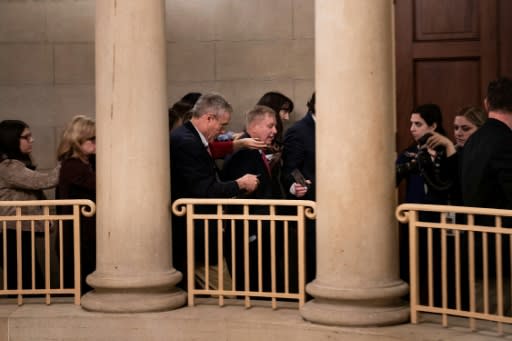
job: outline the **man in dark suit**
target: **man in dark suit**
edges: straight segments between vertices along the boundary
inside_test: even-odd
[[[463,201],[465,206],[507,209],[512,209],[512,84],[512,80],[505,78],[501,78],[489,84],[486,98],[484,104],[489,116],[487,122],[470,137],[464,147],[462,158],[461,181]]]
[[[273,199],[271,170],[268,159],[262,150],[254,149],[241,149],[225,159],[223,170],[223,178],[227,180],[235,179],[246,173],[257,174],[261,183],[254,192],[242,194],[238,197],[257,199]],[[249,225],[248,247],[249,251],[249,289],[258,291],[258,256],[257,241],[261,236],[262,253],[262,290],[267,291],[271,290],[270,261],[270,226],[265,222],[262,227],[262,234],[258,236],[256,223],[252,221]],[[266,106],[258,105],[246,113],[246,128],[241,138],[253,138],[263,142],[270,147],[276,134],[276,114],[273,109]],[[235,234],[236,256],[237,261],[236,274],[237,290],[245,290],[245,284],[244,246],[243,226],[240,222],[237,226]],[[250,206],[250,214],[268,214],[268,206]],[[242,213],[240,208],[230,208],[230,213]]]
[[[315,128],[316,124],[315,93],[313,93],[311,99],[307,102],[308,110],[307,114],[303,118],[292,125],[286,132],[284,140],[282,157],[283,161],[282,172],[282,183],[289,199],[293,199],[316,200],[315,188],[316,186],[315,171]],[[306,281],[309,282],[315,278],[316,272],[316,242],[315,221],[311,220],[306,220]],[[297,178],[293,174],[294,170],[298,170],[302,174],[306,181],[306,186],[300,183]],[[290,233],[291,237],[296,239],[296,233]],[[297,245],[293,239],[289,245]]]
[[[489,117],[482,127],[472,134],[464,146],[462,154],[461,177],[461,185],[463,204],[467,206],[503,209],[512,209],[512,80],[505,78],[501,78],[489,83],[484,105]],[[507,279],[511,278],[510,267],[510,243],[508,238],[502,238],[502,260],[503,278]],[[488,276],[492,278],[496,275],[496,251],[495,238],[490,238],[487,243],[488,255]],[[483,276],[482,269],[483,259],[479,251],[475,254],[475,264],[477,283],[481,283]],[[489,216],[475,216],[475,223],[479,225],[495,226],[494,218]],[[484,242],[481,234],[476,234],[475,239],[475,250],[482,250]],[[502,227],[512,227],[511,219],[507,218],[502,220]]]
[[[315,192],[315,134],[316,118],[315,107],[315,92],[308,102],[308,110],[307,114],[288,129],[285,135],[283,150],[282,182],[287,194],[290,199],[298,198],[306,200],[315,200],[316,197]],[[309,182],[306,187],[298,183],[292,174],[296,168]]]
[[[171,134],[170,140],[171,162],[171,197],[172,201],[182,198],[228,198],[237,196],[243,193],[251,193],[257,188],[259,181],[255,174],[245,174],[231,181],[220,181],[217,168],[209,150],[208,143],[212,141],[222,132],[229,122],[232,111],[231,105],[221,96],[217,94],[204,94],[199,99],[192,110],[192,118],[188,122],[177,128]],[[186,227],[184,217],[173,217],[172,225],[173,231],[173,261],[175,268],[183,273],[185,279],[182,286],[186,288],[186,271],[187,267],[186,250]],[[202,244],[205,238],[201,235],[203,228],[196,223],[196,261],[204,259],[204,248]],[[210,250],[211,265],[217,260],[216,249],[212,246]],[[211,225],[209,237],[216,238],[216,228]],[[216,242],[209,244],[216,246]],[[199,206],[198,211],[202,211]]]
[[[272,199],[272,186],[269,162],[262,150],[256,149],[241,149],[230,156],[226,158],[223,169],[223,179],[236,179],[246,173],[257,174],[260,181],[258,188],[254,192],[242,194],[241,197],[263,199]],[[276,114],[273,109],[265,106],[257,105],[246,114],[246,129],[240,138],[250,137],[262,141],[267,145],[270,145],[276,133]]]

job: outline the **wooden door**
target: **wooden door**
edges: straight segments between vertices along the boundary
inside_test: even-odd
[[[470,105],[482,105],[488,82],[499,75],[498,50],[499,31],[498,14],[498,0],[395,0],[396,59],[397,81],[397,151],[399,152],[413,142],[409,132],[409,122],[411,111],[417,104],[434,103],[442,107],[444,127],[453,140],[453,119],[458,109]]]

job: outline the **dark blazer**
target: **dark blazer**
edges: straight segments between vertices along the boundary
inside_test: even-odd
[[[273,198],[272,176],[263,159],[266,156],[258,150],[250,149],[241,149],[236,152],[225,159],[222,173],[223,179],[229,180],[238,178],[248,173],[256,175],[259,175],[259,184],[256,190],[250,194],[242,193],[237,197],[241,198],[262,199],[269,199]],[[245,281],[244,274],[245,265],[243,261],[244,253],[243,222],[237,220],[236,225],[236,233],[233,237],[230,230],[225,228],[228,240],[235,239],[235,249],[237,261],[236,266],[236,276],[237,290],[243,290]],[[261,236],[262,254],[262,261],[263,275],[262,280],[264,290],[270,290],[271,286],[270,279],[270,223],[264,222]],[[248,247],[250,256],[249,257],[250,278],[249,285],[252,290],[257,290],[258,279],[257,275],[258,261],[258,251],[256,242],[250,242]],[[266,206],[253,206],[249,208],[251,214],[268,214],[270,210]],[[254,220],[249,223],[249,232],[250,238],[257,238],[257,225]],[[226,207],[226,212],[242,214],[242,207]],[[229,265],[231,264],[232,256],[229,247],[226,253]],[[240,138],[244,138],[251,137],[246,132]]]
[[[289,198],[297,198],[290,194],[289,190],[294,181],[291,172],[296,168],[302,173],[307,180],[311,180],[312,183],[305,196],[300,199],[307,200],[315,200],[316,183],[315,176],[315,122],[311,113],[308,112],[303,118],[292,125],[286,132],[283,145],[283,156],[282,178],[281,180],[286,193]]]
[[[171,134],[170,140],[171,174],[171,198],[173,201],[179,198],[228,198],[233,197],[239,194],[239,188],[235,181],[231,181],[223,182],[219,180],[217,168],[214,161],[203,144],[197,131],[190,121],[175,129]]]
[[[512,209],[512,131],[507,125],[498,120],[491,118],[466,141],[462,155],[461,186],[464,205],[478,207]]]
[[[77,158],[70,158],[63,161],[61,166],[58,185],[55,193],[56,199],[85,199],[96,200],[96,174],[93,165],[85,163]],[[85,281],[86,277],[96,269],[96,221],[95,216],[91,217],[80,216],[81,276],[81,293],[84,294],[93,289]],[[71,220],[64,222],[63,241],[63,251],[65,255],[63,258],[64,274],[64,285],[67,287],[73,286],[74,281],[73,244],[74,234]],[[72,214],[72,207],[68,206],[62,206],[57,208],[58,214]]]
[[[263,159],[260,150],[250,149],[241,149],[236,152],[225,159],[222,174],[222,178],[225,180],[234,180],[246,174],[251,174],[258,175],[259,184],[256,190],[249,194],[240,193],[239,198],[273,199],[272,190],[272,179],[267,167]],[[250,137],[246,132],[240,138],[245,138]]]
[[[229,198],[238,195],[240,191],[235,181],[220,182],[218,171],[215,162],[208,152],[193,124],[189,121],[171,132],[170,141],[171,183],[171,201],[181,198]],[[182,273],[184,279],[180,284],[182,288],[186,290],[187,278],[187,244],[186,221],[184,217],[179,217],[172,215],[172,224],[173,266]],[[196,262],[202,262],[204,258],[204,245],[205,241],[203,221],[196,221],[194,225],[195,229],[195,256]],[[215,265],[217,261],[217,225],[216,220],[211,220],[208,237],[210,245],[209,252],[210,264]],[[216,208],[196,206],[196,213],[211,213]]]

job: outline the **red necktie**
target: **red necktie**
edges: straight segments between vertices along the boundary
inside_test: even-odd
[[[264,164],[265,164],[265,166],[269,175],[271,175],[271,171],[269,163],[267,158],[266,157],[265,153],[260,150],[260,154]]]

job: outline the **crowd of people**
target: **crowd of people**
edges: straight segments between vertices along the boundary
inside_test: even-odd
[[[95,123],[92,118],[80,115],[75,117],[64,131],[58,149],[58,165],[49,172],[38,171],[31,157],[34,140],[30,127],[25,122],[18,120],[5,120],[0,123],[0,201],[28,200],[46,200],[43,190],[55,188],[55,197],[59,199],[88,199],[95,200],[96,189],[94,164],[95,144]],[[22,278],[22,288],[44,288],[45,241],[43,220],[35,220],[33,229],[30,221],[24,220],[22,224],[21,240]],[[51,226],[50,230],[52,243],[50,254],[51,273],[50,283],[56,283],[59,274],[55,270],[58,266],[57,255],[61,256],[64,266],[63,276],[65,288],[72,288],[74,283],[73,256],[73,232],[69,225],[72,222],[66,221],[61,235],[57,233],[56,226]],[[81,217],[81,242],[82,293],[89,289],[85,282],[85,277],[95,269],[95,223],[94,218]],[[16,279],[18,256],[17,248],[16,223],[11,221],[7,225],[7,240],[5,253],[7,267],[2,270],[8,274],[7,289],[15,289],[19,286]],[[22,207],[22,215],[42,215],[44,210],[39,206]],[[0,215],[15,215],[15,206],[0,207]],[[34,242],[36,257],[32,265],[31,243]],[[62,235],[63,251],[61,255],[58,248],[61,241],[55,239]],[[35,273],[35,283],[32,283],[32,267]],[[61,213],[70,213],[66,206]],[[34,240],[31,238],[34,231]]]
[[[282,153],[285,148],[283,121],[288,120],[294,106],[289,98],[278,92],[268,92],[261,97],[256,106],[247,113],[247,125],[244,131],[239,133],[226,133],[225,128],[229,122],[233,109],[223,97],[217,94],[188,93],[169,109],[169,125],[171,153],[172,201],[182,197],[209,198],[235,197],[258,198],[286,198],[281,181],[281,172],[286,156]],[[57,152],[57,165],[52,171],[42,172],[37,170],[31,155],[34,139],[29,126],[24,122],[17,120],[5,120],[0,123],[0,201],[45,199],[44,190],[55,190],[55,199],[96,199],[95,152],[95,121],[90,117],[79,115],[74,117],[62,133]],[[35,221],[33,229],[29,221],[22,221],[22,288],[29,288],[33,286],[31,272],[35,268],[35,287],[44,287],[44,221]],[[51,268],[57,269],[59,256],[63,265],[64,288],[72,287],[74,282],[74,263],[73,231],[70,221],[65,221],[62,233],[56,233],[56,227],[52,225]],[[81,288],[83,293],[92,289],[84,279],[94,271],[96,263],[96,227],[95,218],[81,217],[80,230]],[[8,289],[17,289],[17,275],[16,224],[10,221],[7,225],[7,257]],[[185,228],[178,218],[173,217],[173,256],[175,267],[186,275]],[[288,196],[299,198],[307,194],[314,179],[310,179],[307,184],[287,183],[289,191]],[[307,175],[314,174],[314,155],[308,145],[308,153],[303,155],[307,170],[301,168],[295,155],[293,168],[300,168]],[[42,213],[42,208],[38,206],[23,207],[23,214],[37,215]],[[0,215],[15,215],[15,207],[0,207]],[[34,233],[36,255],[34,265],[31,258],[32,229]],[[71,206],[58,206],[58,214],[70,214]],[[225,172],[220,172],[215,162],[220,159],[226,162]],[[312,141],[314,150],[314,129],[304,139],[305,144]],[[301,139],[299,131],[294,138],[294,145]]]
[[[245,116],[245,126],[243,132],[230,134],[225,131],[233,112],[232,106],[221,95],[212,93],[201,95],[185,115],[181,114],[174,110],[169,110],[170,120],[182,123],[172,125],[170,138],[171,178],[171,197],[172,201],[182,198],[241,198],[264,199],[303,198],[309,193],[314,198],[313,190],[315,157],[314,150],[315,133],[314,126],[314,93],[310,101],[306,128],[302,121],[295,122],[285,134],[283,121],[288,119],[295,104],[286,96],[277,92],[268,92],[261,97]],[[173,231],[173,265],[187,277],[186,240],[185,218],[174,216],[172,225]],[[195,259],[200,261],[204,259],[204,238],[210,239],[209,245],[216,245],[217,229],[223,226],[216,226],[216,221],[209,222],[209,236],[204,236],[203,222],[195,221]],[[257,237],[254,226],[250,226],[249,251],[253,255],[256,251]],[[269,276],[270,260],[265,258],[262,260],[265,274],[263,279],[264,287],[269,287]],[[257,280],[256,263],[249,264],[251,271],[249,287],[253,288]],[[312,237],[307,243],[307,254],[314,259],[315,251],[315,241]],[[210,265],[215,265],[218,258],[214,247],[209,247]],[[243,248],[240,234],[234,236],[237,241],[236,253],[240,258]],[[290,179],[294,171],[303,174],[306,182],[298,182]],[[261,237],[264,249],[269,249],[270,238],[266,233]],[[310,266],[306,269],[308,280],[314,279],[314,267]],[[243,262],[238,261],[236,274],[244,274]],[[243,288],[245,284],[243,276],[235,282]],[[208,212],[208,207],[198,207],[196,212]],[[195,275],[199,277],[204,269],[199,266]],[[222,170],[216,161],[218,158],[223,158]],[[252,207],[252,213],[266,208]],[[181,121],[173,117],[188,117]],[[313,226],[309,226],[308,230],[314,234]],[[236,256],[227,253],[226,258]],[[186,288],[187,282],[183,281],[182,286]],[[225,238],[231,238],[226,231]],[[251,257],[256,261],[258,257]]]
[[[242,132],[226,132],[234,109],[225,98],[215,93],[188,93],[169,108],[170,157],[171,161],[171,200],[190,198],[315,199],[315,127],[316,123],[315,94],[308,100],[306,114],[285,131],[284,126],[294,108],[293,100],[281,93],[272,91],[264,94],[245,115],[245,126]],[[411,111],[410,130],[414,143],[400,154],[396,161],[396,182],[406,181],[406,202],[417,203],[445,204],[512,209],[512,80],[502,77],[489,84],[483,108],[467,107],[460,110],[454,118],[454,142],[449,139],[443,126],[441,109],[436,104],[423,104]],[[19,120],[5,120],[0,123],[0,200],[29,200],[44,199],[43,190],[54,188],[56,199],[96,199],[95,156],[95,121],[89,117],[80,115],[73,118],[63,133],[58,150],[58,165],[50,172],[39,172],[30,157],[34,140],[29,125]],[[90,290],[84,278],[95,269],[96,245],[95,219],[82,217],[81,244],[82,288],[84,292]],[[186,276],[186,231],[184,218],[172,216],[173,265]],[[315,277],[316,258],[314,221],[306,226],[307,282]],[[73,232],[68,227],[63,234],[65,285],[71,285],[73,278],[72,249]],[[17,261],[15,224],[7,223],[7,272],[15,271]],[[30,287],[31,257],[23,256],[23,287]],[[41,283],[44,260],[44,253],[36,252],[36,281]],[[36,222],[34,228],[36,249],[42,249],[42,222]],[[30,243],[31,226],[22,222],[22,244]],[[215,222],[209,229],[211,236],[198,236],[197,240],[217,237]],[[195,245],[196,260],[204,258],[202,245]],[[2,207],[0,211],[1,215],[13,215],[13,207]],[[26,213],[33,214],[40,212],[40,207],[25,207]],[[8,288],[16,288],[16,276],[9,276]],[[210,248],[210,260],[218,260],[215,248]],[[251,243],[257,236],[251,226]],[[24,252],[30,252],[30,247],[23,247]],[[198,222],[197,231],[203,230]]]
[[[486,96],[483,102],[485,108],[473,107],[465,107],[456,114],[453,124],[454,143],[447,137],[443,124],[441,110],[437,104],[422,104],[413,110],[410,117],[410,133],[415,142],[400,154],[396,161],[396,174],[397,186],[402,180],[406,180],[405,202],[411,203],[464,206],[512,210],[512,80],[502,77],[489,83]],[[435,305],[439,306],[441,299],[441,284],[440,275],[441,263],[440,252],[441,248],[440,230],[434,229],[432,238],[433,258],[436,276],[434,287]],[[423,228],[419,233],[420,283],[427,283],[427,231]],[[401,248],[401,277],[408,280],[408,237],[406,229],[402,229]],[[461,266],[463,303],[467,303],[467,262]],[[432,212],[420,212],[419,220],[430,222],[440,222],[440,215]],[[491,276],[495,266],[494,239],[488,244],[490,257],[489,272]],[[493,218],[488,216],[476,216],[475,223],[486,226],[495,226]],[[450,289],[453,290],[454,276],[454,258],[449,256],[448,260]],[[464,259],[468,256],[467,235],[461,234],[460,252]],[[468,218],[464,215],[450,217],[454,222],[465,223]],[[426,290],[420,290],[420,302],[427,303],[428,294]],[[477,257],[476,276],[481,276],[482,259]],[[475,250],[482,249],[481,236],[475,238]],[[448,244],[448,251],[453,255],[454,246],[451,239]],[[508,227],[512,226],[509,220],[503,218],[503,226]],[[510,246],[504,240],[503,245],[504,255]],[[503,257],[507,264],[508,257]]]

